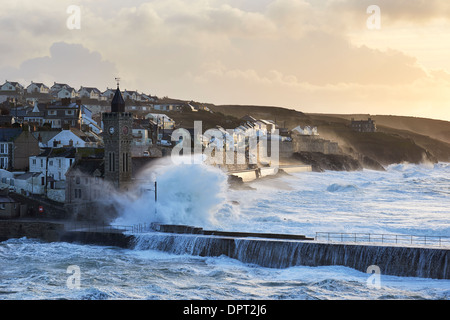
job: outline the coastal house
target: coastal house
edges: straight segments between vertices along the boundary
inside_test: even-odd
[[[337,142],[332,141],[320,138],[316,127],[312,127],[306,126],[302,129],[300,125],[291,130],[292,148],[293,152],[317,152],[325,154],[340,154],[340,149]]]
[[[36,131],[32,132],[32,135],[38,140],[39,146],[41,149],[49,147],[48,146],[48,141],[58,134],[61,131],[44,131],[40,130],[42,131]]]
[[[2,91],[6,93],[8,92],[10,93],[23,94],[24,92],[24,88],[19,82],[15,82],[6,80],[4,84],[0,86],[0,91]]]
[[[358,132],[364,132],[368,133],[372,132],[376,132],[377,128],[376,127],[375,121],[370,118],[367,119],[369,120],[360,120],[358,121],[353,118],[352,117],[350,126],[353,131]]]
[[[81,123],[81,116],[82,108],[80,102],[76,103],[71,103],[69,99],[62,99],[61,101],[47,106],[44,110],[44,122],[50,124],[52,128],[57,128],[57,129],[73,127],[80,127]]]
[[[54,83],[50,89],[51,93],[56,92],[64,88],[73,88],[67,84],[63,83],[58,83],[54,82]]]
[[[45,85],[46,84],[34,82],[32,81],[30,85],[26,88],[27,93],[30,94],[48,94],[50,90],[50,88]]]
[[[15,104],[16,104],[18,99],[19,101],[23,95],[24,91],[24,88],[20,83],[6,80],[4,84],[0,86],[0,103],[6,101],[10,101],[10,103]]]
[[[108,194],[107,185],[102,181],[104,180],[105,162],[103,158],[81,158],[76,161],[69,169],[66,173],[65,204],[66,210],[72,214],[75,218],[94,219],[99,210],[96,210],[98,202],[102,195]]]
[[[29,173],[40,173],[45,176],[44,185],[47,181],[47,188],[53,189],[64,186],[64,184],[58,184],[57,182],[66,180],[66,173],[75,160],[76,152],[76,148],[46,148],[43,152],[38,155],[29,157]]]
[[[44,124],[45,120],[45,109],[47,105],[45,104],[40,104],[37,102],[35,102],[33,108],[26,113],[23,119],[23,120],[29,124],[32,124],[37,126],[41,126]]]
[[[38,139],[28,130],[24,130],[17,136],[13,139],[12,146],[13,150],[12,151],[12,164],[11,169],[17,171],[29,171],[29,157],[37,155],[41,152]]]
[[[77,97],[77,93],[75,89],[73,88],[67,87],[65,87],[53,92],[53,95],[54,97],[59,99],[68,98],[75,98]]]
[[[101,142],[99,137],[93,133],[89,132],[84,132],[76,128],[71,128],[67,130],[63,130],[59,132],[54,136],[47,141],[47,147],[56,148],[62,148],[73,147],[77,148],[92,147],[100,147]]]
[[[303,128],[302,129],[300,125],[292,129],[292,132],[296,134],[303,135],[310,135],[308,136],[314,135],[314,136],[318,135],[318,132],[317,127],[314,127],[306,126]]]
[[[20,203],[16,201],[9,196],[8,195],[0,194],[0,218],[15,218],[19,217],[20,213]]]
[[[16,193],[25,194],[37,194],[42,195],[45,191],[45,174],[41,172],[27,172],[22,174],[16,175],[12,178],[2,177],[1,185],[4,187],[6,183],[10,190],[13,189]]]
[[[151,120],[156,123],[159,128],[162,129],[174,129],[175,127],[175,121],[165,114],[155,113],[148,113],[145,117],[145,119]]]
[[[126,100],[140,101],[140,94],[136,91],[128,91],[126,90],[122,92],[123,99]]]
[[[102,94],[101,92],[101,96],[106,98],[108,100],[112,100],[114,96],[116,90],[111,88],[107,88]]]
[[[133,123],[132,133],[133,137],[133,145],[140,146],[147,146],[151,144],[151,140],[149,136],[148,129],[146,128],[142,125],[137,123]]]
[[[0,169],[11,170],[13,169],[14,161],[14,141],[22,132],[22,128],[0,128]]]
[[[78,94],[79,98],[84,98],[96,100],[99,100],[100,98],[101,93],[97,88],[93,87],[84,87],[82,85],[78,91]]]
[[[272,120],[268,120],[260,119],[255,122],[256,126],[256,130],[262,131],[267,134],[270,133],[274,133],[276,126],[275,122]]]

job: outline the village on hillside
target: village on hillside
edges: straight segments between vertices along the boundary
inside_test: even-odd
[[[82,86],[78,91],[66,83],[55,83],[50,87],[42,83],[32,82],[26,87],[18,82],[6,81],[0,88],[0,187],[2,191],[0,198],[0,218],[43,214],[45,210],[42,205],[24,205],[30,198],[42,203],[68,205],[75,203],[94,201],[97,195],[89,189],[89,183],[105,178],[105,151],[103,113],[111,112],[111,103],[116,90],[107,87],[103,92],[96,88]],[[121,93],[125,103],[125,111],[132,115],[131,144],[132,174],[136,175],[138,171],[150,161],[169,155],[172,149],[179,141],[173,141],[171,136],[175,129],[184,128],[191,132],[193,127],[187,127],[182,123],[178,123],[169,115],[174,114],[189,114],[193,120],[198,115],[204,113],[214,114],[207,106],[200,103],[158,97],[153,95],[124,90]],[[295,128],[282,128],[272,119],[256,119],[249,114],[235,121],[238,125],[230,129],[216,124],[216,128],[225,135],[232,136],[227,138],[235,145],[248,143],[249,132],[259,137],[278,134],[280,159],[288,159],[296,152],[306,151],[327,154],[339,154],[341,150],[337,142],[320,138],[317,127],[303,126],[299,123]],[[374,121],[352,121],[352,130],[371,132],[377,130]],[[254,163],[248,160],[239,166],[220,166],[226,171],[250,169],[268,164]],[[218,142],[200,137],[203,147]]]

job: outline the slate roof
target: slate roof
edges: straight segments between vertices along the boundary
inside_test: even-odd
[[[22,132],[22,129],[20,128],[0,128],[0,141],[3,142],[11,142],[15,140]]]

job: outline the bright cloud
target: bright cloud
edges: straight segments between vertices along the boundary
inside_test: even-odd
[[[212,0],[92,1],[86,0],[78,2],[81,9],[81,30],[66,29],[67,9],[72,1],[40,1],[38,5],[29,0],[19,7],[14,2],[6,3],[0,15],[1,38],[0,49],[0,70],[12,80],[27,79],[37,81],[54,80],[96,86],[103,89],[114,84],[114,76],[120,76],[124,87],[155,94],[214,103],[258,104],[294,107],[307,112],[352,112],[406,114],[450,119],[448,108],[450,64],[447,59],[450,47],[443,45],[447,33],[435,34],[450,26],[450,6],[447,1],[429,0],[376,1],[381,8],[382,28],[375,31],[366,29],[367,7],[374,1],[344,0],[318,1],[296,0]],[[433,38],[422,47],[420,39],[429,30],[434,30]],[[59,69],[69,65],[66,75]]]

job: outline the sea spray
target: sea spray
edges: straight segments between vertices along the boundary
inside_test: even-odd
[[[134,196],[125,196],[117,198],[118,204],[122,209],[120,216],[115,220],[114,224],[129,224],[156,222],[171,224],[185,224],[206,227],[216,226],[220,224],[217,217],[220,213],[231,209],[227,204],[227,175],[220,169],[202,164],[186,162],[175,164],[169,160],[165,161],[161,160],[140,172],[135,189],[131,192]],[[155,180],[157,193],[155,198]]]

